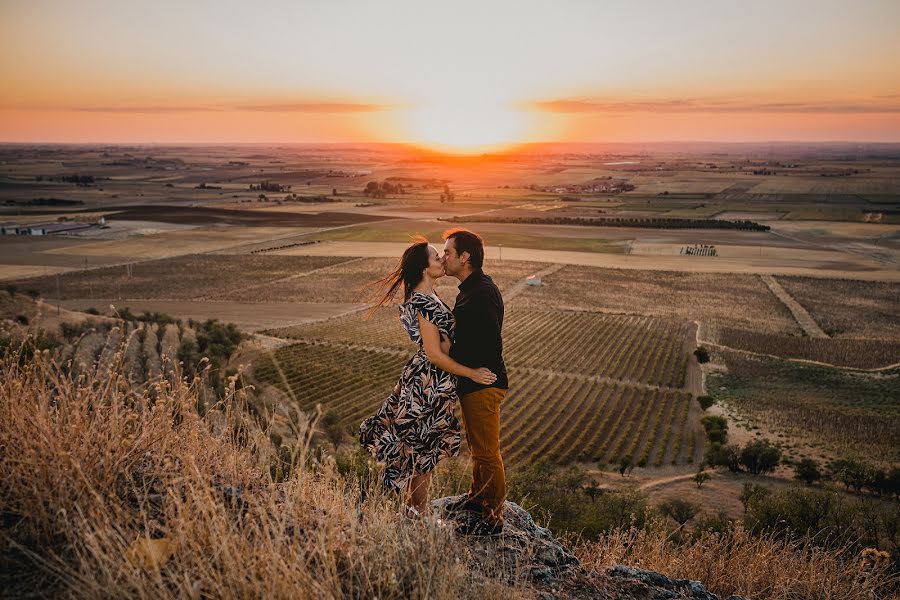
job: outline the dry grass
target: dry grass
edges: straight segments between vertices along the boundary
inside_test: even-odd
[[[395,498],[372,492],[362,506],[353,501],[360,493],[336,475],[331,460],[317,462],[309,458],[310,423],[296,423],[299,441],[280,453],[292,457],[284,483],[273,481],[271,466],[285,467],[266,435],[245,417],[242,394],[231,387],[225,400],[204,416],[197,414],[197,383],[161,381],[138,396],[116,368],[105,379],[96,374],[73,382],[43,355],[19,368],[11,359],[0,364],[0,474],[0,509],[3,519],[0,559],[1,586],[10,596],[282,598],[398,598],[519,597],[519,592],[473,575],[459,559],[447,530],[429,526],[402,526],[397,519]]]
[[[587,566],[599,569],[617,564],[626,564],[663,573],[671,577],[700,580],[707,589],[723,598],[735,593],[751,600],[865,600],[892,597],[898,580],[885,574],[886,565],[840,551],[827,551],[799,542],[783,542],[771,537],[754,536],[739,526],[725,534],[707,533],[692,541],[675,545],[663,528],[618,530],[602,538],[597,542],[578,546],[575,553]]]
[[[246,408],[247,399],[231,380],[224,399],[201,415],[197,412],[199,381],[160,380],[138,392],[123,376],[121,351],[103,368],[72,380],[43,353],[20,364],[16,356],[0,359],[0,559],[0,586],[9,597],[247,598],[522,598],[535,594],[519,580],[508,586],[484,575],[491,565],[475,571],[462,557],[465,549],[443,529],[425,524],[403,525],[396,516],[397,498],[338,475],[334,460],[309,449],[315,424],[298,413],[292,424],[295,440],[277,449]],[[703,579],[716,591],[732,590],[752,598],[885,598],[889,579],[839,555],[750,537],[740,532],[723,539],[709,538],[677,548],[651,533],[624,531],[578,549],[588,567],[622,561],[676,575]]]

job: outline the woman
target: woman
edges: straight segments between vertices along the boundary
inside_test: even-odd
[[[463,376],[486,385],[493,383],[497,377],[486,368],[473,369],[457,363],[448,354],[453,339],[455,326],[452,312],[434,292],[434,282],[445,275],[443,264],[436,249],[420,238],[404,251],[398,268],[374,284],[387,290],[374,307],[373,311],[390,302],[402,285],[404,302],[400,305],[400,320],[413,342],[420,347],[404,366],[399,382],[377,413],[361,424],[359,434],[361,444],[380,461],[386,463],[382,479],[385,486],[398,492],[407,487],[404,515],[414,519],[426,508],[432,472],[442,458],[459,455],[460,427],[452,408],[458,400],[456,390],[456,376]]]

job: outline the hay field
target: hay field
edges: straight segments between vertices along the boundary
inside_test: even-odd
[[[847,338],[857,338],[900,339],[900,284],[889,282],[878,282],[843,280],[834,280],[800,277],[777,277],[780,283],[813,317],[822,329],[832,337]]]
[[[65,247],[46,250],[50,254],[72,254],[89,257],[102,257],[107,256],[126,257],[136,260],[170,257],[219,250],[244,243],[295,233],[296,228],[278,227],[198,227],[193,229],[169,231],[131,237],[127,239],[78,243]]]
[[[769,332],[797,334],[799,330],[790,312],[772,294],[758,277],[751,275],[686,273],[682,272],[605,269],[580,266],[568,266],[545,278],[542,286],[529,289],[515,300],[516,305],[538,308],[565,307],[626,313],[633,313],[730,325],[737,323]]]
[[[264,255],[241,255],[227,256],[198,254],[118,266],[68,272],[59,277],[60,300],[102,298],[125,299],[172,299],[187,300],[207,297],[221,299],[224,292],[251,284],[276,280],[336,263],[347,259],[328,257],[279,257]],[[20,281],[22,287],[32,287],[48,298],[57,296],[57,281],[55,277]]]

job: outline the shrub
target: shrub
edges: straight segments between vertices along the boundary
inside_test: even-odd
[[[724,444],[727,440],[727,428],[728,430],[727,420],[721,416],[708,415],[701,418],[701,423],[704,428],[708,439],[711,443]]]
[[[345,432],[340,425],[341,418],[338,412],[332,409],[326,412],[321,419],[319,423],[326,436],[332,444],[335,450],[336,450],[343,440],[345,436]]]
[[[739,460],[741,465],[745,467],[751,474],[763,474],[773,471],[779,464],[781,457],[781,451],[766,440],[755,440],[747,443],[741,451]]]
[[[695,504],[683,499],[678,498],[665,501],[657,506],[658,510],[664,515],[672,519],[682,527],[699,512],[700,507]]]
[[[702,487],[703,484],[711,478],[710,474],[702,470],[694,475],[693,481],[697,484],[698,489]]]
[[[99,310],[93,307],[90,307],[82,311],[88,314],[95,315],[100,315],[100,314]]]
[[[716,403],[716,399],[710,395],[701,395],[696,398],[701,407],[704,411],[706,410]]]
[[[802,481],[808,485],[810,485],[821,480],[822,476],[818,462],[809,458],[804,458],[794,466],[795,472],[795,478]]]
[[[738,497],[743,506],[745,514],[747,513],[751,504],[756,501],[766,497],[771,493],[771,490],[765,486],[749,482],[745,482],[739,497]]]
[[[712,466],[724,466],[728,468],[730,472],[736,473],[741,471],[740,464],[740,447],[736,445],[732,444],[725,446],[718,444],[712,444],[706,454],[706,463]]]
[[[831,491],[796,488],[753,495],[748,499],[745,522],[750,531],[766,531],[780,536],[805,537],[831,547],[843,545],[852,539],[852,510],[848,502],[836,493]]]
[[[650,511],[644,495],[636,490],[628,489],[598,493],[590,490],[595,484],[582,469],[576,466],[558,468],[545,461],[512,470],[508,473],[508,499],[522,505],[532,513],[538,521],[549,521],[549,527],[557,533],[578,532],[586,539],[595,539],[603,533],[622,527],[643,527],[649,519]],[[591,494],[595,495],[593,501],[587,501]]]
[[[700,346],[693,352],[700,364],[708,363],[710,359],[710,355],[708,350],[704,346]]]

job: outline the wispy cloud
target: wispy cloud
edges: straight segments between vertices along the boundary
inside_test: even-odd
[[[359,103],[325,102],[300,102],[298,103],[266,104],[237,106],[236,109],[241,110],[268,112],[293,112],[316,113],[341,113],[372,112],[386,109],[387,107],[375,104]]]
[[[224,107],[218,107],[194,105],[127,106],[104,106],[70,106],[61,108],[82,112],[101,113],[172,113],[195,112],[214,112],[226,110]],[[52,107],[54,110],[58,107]]]
[[[286,113],[353,113],[378,111],[390,108],[382,105],[367,103],[335,102],[296,102],[290,103],[216,105],[194,104],[160,105],[98,105],[56,106],[28,106],[22,105],[0,106],[2,108],[20,110],[70,110],[80,112],[126,114],[174,114],[179,113],[240,111]]]
[[[624,101],[614,101],[587,99],[561,99],[535,103],[537,109],[549,112],[570,113],[684,112],[749,113],[839,113],[844,114],[867,113],[900,113],[900,102],[886,103],[882,101],[845,103],[824,101],[808,102],[746,102],[737,100],[698,99],[689,98]],[[893,99],[899,96],[888,96],[881,99]]]

